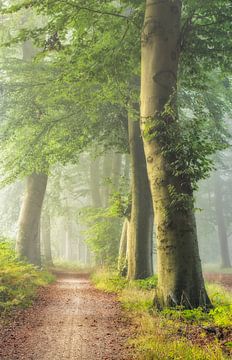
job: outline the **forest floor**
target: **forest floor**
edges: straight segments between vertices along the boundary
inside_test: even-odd
[[[209,282],[217,283],[223,285],[226,289],[231,290],[232,290],[232,274],[216,273],[207,273],[207,271],[204,275],[205,280],[206,280]]]
[[[26,309],[18,310],[8,319],[4,326],[0,324],[0,360],[58,360],[62,359],[75,360],[134,360],[136,349],[129,346],[127,341],[134,337],[138,331],[133,320],[122,308],[122,304],[118,302],[116,295],[98,290],[91,285],[88,274],[58,269],[56,273],[57,281],[51,285],[39,289],[37,299],[32,306]],[[202,325],[185,324],[185,338],[202,347],[211,343],[219,331],[223,330],[223,336],[220,342],[225,343],[231,340],[231,333],[229,328],[214,327],[215,334],[207,333],[202,338]],[[219,283],[229,290],[232,290],[232,274],[206,273],[205,278],[210,282]],[[152,317],[145,317],[142,311],[137,317],[146,319],[143,327],[148,324]],[[173,338],[174,342],[176,336],[182,337],[183,324],[180,322],[180,328]],[[161,358],[166,359],[166,352]],[[151,327],[152,334],[156,331]],[[144,359],[148,359],[146,353]],[[187,354],[184,358],[188,359]]]
[[[5,326],[0,327],[0,360],[58,360],[62,359],[99,360],[128,360],[132,359],[131,350],[127,344],[127,340],[131,336],[130,331],[131,326],[129,320],[125,318],[120,306],[116,299],[115,295],[105,293],[95,289],[90,283],[88,275],[82,274],[70,273],[59,273],[55,283],[39,290],[38,297],[33,306],[27,309],[21,310],[16,312]]]

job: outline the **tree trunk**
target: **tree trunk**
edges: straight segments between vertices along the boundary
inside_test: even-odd
[[[52,254],[51,247],[51,229],[50,216],[49,211],[45,211],[43,214],[42,219],[42,239],[44,251],[44,261],[45,265],[52,266],[53,266]]]
[[[98,158],[94,159],[91,159],[90,172],[90,184],[92,199],[92,203],[94,207],[101,207],[101,203],[100,184],[100,180],[99,165],[100,159]]]
[[[68,221],[66,226],[67,226],[66,240],[67,242],[67,260],[72,262],[76,262],[78,257],[78,242],[76,237],[76,233],[74,230],[74,225],[72,221]]]
[[[125,154],[125,163],[124,168],[123,175],[127,181],[128,178],[129,180],[130,174],[130,158],[128,154]]]
[[[20,211],[19,222],[19,228],[16,243],[16,250],[21,258],[27,258],[29,262],[39,266],[41,265],[40,248],[40,228],[39,230],[41,211],[46,188],[48,176],[44,174],[37,174],[35,173],[27,177],[26,188],[22,206]]]
[[[181,305],[187,308],[211,305],[205,289],[200,260],[197,238],[195,218],[193,208],[193,197],[191,183],[187,176],[177,176],[172,170],[172,164],[176,162],[175,147],[171,145],[177,142],[175,137],[178,132],[178,118],[176,102],[177,74],[180,49],[180,39],[181,1],[177,0],[157,1],[147,0],[144,25],[142,33],[141,45],[142,55],[141,84],[141,130],[143,137],[149,179],[151,187],[152,197],[155,216],[157,247],[158,277],[158,286],[154,302],[161,308]]]
[[[112,177],[112,179],[113,191],[118,190],[120,177],[121,173],[122,159],[122,155],[118,153],[115,153],[113,157]]]
[[[218,230],[218,235],[220,247],[221,259],[221,268],[230,268],[231,266],[229,251],[229,246],[228,242],[226,224],[225,222],[224,211],[223,196],[221,188],[222,185],[219,177],[218,174],[215,174],[214,182],[215,202],[216,217]]]
[[[108,153],[106,154],[105,155],[103,161],[103,184],[102,195],[103,203],[103,207],[108,207],[109,203],[110,186],[109,185],[107,182],[108,178],[110,178],[112,170],[112,154]]]
[[[123,224],[122,231],[120,241],[119,251],[118,264],[118,270],[120,275],[125,276],[126,276],[127,272],[127,243],[129,232],[129,228],[128,230],[129,224],[129,222],[127,218],[126,217]]]
[[[146,278],[153,275],[152,251],[153,245],[152,237],[153,233],[153,212],[150,189],[147,174],[145,156],[140,132],[139,121],[135,121],[134,119],[129,119],[129,141],[131,160],[131,181],[132,203],[129,228],[130,228],[128,240],[128,279],[139,279]]]

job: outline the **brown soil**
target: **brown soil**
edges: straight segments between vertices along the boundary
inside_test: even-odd
[[[127,341],[130,335],[130,324],[123,314],[119,304],[116,300],[115,296],[103,293],[93,288],[88,280],[87,276],[78,276],[75,274],[64,274],[60,273],[56,283],[39,291],[38,299],[33,306],[28,309],[17,312],[8,325],[0,328],[0,359],[3,360],[58,360],[63,359],[76,360],[132,360],[131,350],[127,345]]]

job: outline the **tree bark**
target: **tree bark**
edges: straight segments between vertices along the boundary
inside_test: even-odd
[[[42,240],[44,252],[44,261],[45,265],[52,266],[53,266],[52,254],[51,247],[51,229],[50,216],[49,211],[44,211],[41,224],[42,224],[41,228],[42,232]]]
[[[223,194],[221,188],[222,185],[218,174],[215,174],[214,181],[215,204],[216,216],[218,231],[218,235],[220,247],[221,261],[221,268],[230,268],[231,266],[230,256],[229,251],[229,247],[227,233],[226,225],[225,220],[224,213]]]
[[[44,174],[37,174],[35,173],[27,177],[25,193],[22,206],[20,211],[19,222],[19,228],[16,243],[16,250],[21,258],[26,258],[29,262],[38,266],[42,265],[41,264],[40,247],[40,223],[41,211],[46,188],[48,176]]]
[[[193,208],[193,194],[190,180],[186,177],[177,176],[172,171],[172,163],[176,161],[175,154],[175,148],[170,150],[172,143],[172,129],[178,130],[178,119],[176,99],[177,77],[180,49],[180,41],[181,1],[177,0],[157,1],[147,0],[141,43],[142,58],[141,75],[141,125],[149,179],[151,187],[152,197],[155,216],[157,247],[158,277],[158,286],[154,302],[161,308],[181,305],[187,308],[211,305],[205,289],[198,247],[195,218]],[[168,148],[170,152],[164,152]],[[177,140],[173,138],[173,142]]]
[[[139,279],[146,278],[153,275],[152,251],[153,245],[153,212],[150,189],[148,180],[144,150],[140,131],[139,122],[129,118],[129,141],[131,160],[131,181],[132,203],[129,227],[128,248],[128,273],[127,275],[129,279]]]

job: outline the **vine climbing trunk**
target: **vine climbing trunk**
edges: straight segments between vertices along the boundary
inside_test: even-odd
[[[142,133],[155,216],[157,247],[158,277],[158,285],[154,301],[159,308],[182,305],[187,308],[211,305],[205,289],[200,260],[197,239],[195,218],[193,208],[193,198],[191,182],[187,175],[179,175],[172,170],[176,160],[175,146],[179,144],[172,134],[178,134],[178,117],[176,99],[177,78],[180,50],[181,32],[180,28],[181,16],[181,1],[177,0],[156,1],[146,0],[145,17],[141,41],[142,60],[141,69],[141,129]]]
[[[153,212],[150,189],[148,180],[144,150],[140,131],[139,122],[133,119],[129,119],[129,142],[131,161],[131,192],[132,196],[131,213],[129,223],[129,231],[127,252],[128,260],[128,273],[127,275],[129,279],[140,279],[152,276],[153,272],[153,258],[152,254],[153,246]]]
[[[16,250],[21,258],[26,258],[29,262],[38,266],[42,265],[41,264],[40,247],[40,220],[43,201],[46,189],[47,181],[48,178],[46,174],[41,174],[34,173],[27,177],[26,183],[26,187],[23,201],[22,206],[20,211],[19,222],[19,228],[17,236],[16,245]]]

